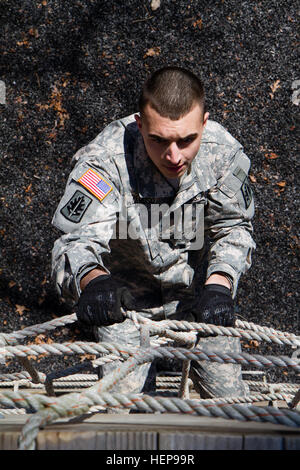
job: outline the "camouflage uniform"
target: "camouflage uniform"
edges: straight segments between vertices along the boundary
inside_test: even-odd
[[[250,267],[252,251],[255,247],[252,236],[253,199],[247,176],[250,163],[241,146],[222,126],[209,120],[204,130],[200,148],[188,171],[180,178],[178,187],[174,187],[174,181],[166,179],[157,169],[147,154],[142,137],[138,129],[133,115],[109,124],[90,144],[77,152],[73,158],[74,167],[69,177],[65,191],[53,219],[53,225],[65,233],[54,244],[52,256],[52,271],[60,297],[72,305],[76,304],[80,295],[80,280],[91,269],[100,267],[111,273],[121,286],[127,286],[136,301],[135,310],[152,319],[159,320],[167,318],[193,320],[190,313],[206,279],[214,272],[225,272],[231,277],[234,297],[240,275]],[[191,376],[199,383],[203,396],[242,395],[246,392],[240,378],[240,367],[204,361]],[[99,329],[99,340],[139,344],[139,335],[131,321],[127,320],[123,323]],[[238,351],[240,347],[239,340],[220,337],[201,339],[200,345],[223,351],[227,348]],[[148,366],[143,366],[135,374],[136,379],[130,377],[125,380],[124,390],[138,391],[145,379],[145,374]],[[102,188],[102,195],[84,179],[87,175],[95,178],[95,184]],[[103,367],[104,374],[111,369],[111,364]],[[164,220],[168,221],[166,232],[162,228]],[[188,226],[182,221],[188,213]],[[159,213],[160,217],[154,221],[151,217]]]

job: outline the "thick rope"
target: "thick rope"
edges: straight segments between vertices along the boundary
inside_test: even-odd
[[[98,374],[77,374],[65,376],[66,370],[60,373],[63,375],[54,379],[54,388],[75,388],[84,387],[86,388],[99,380]],[[249,387],[251,391],[267,394],[271,392],[274,393],[280,393],[295,394],[299,389],[299,384],[281,383],[277,383],[269,384],[265,382],[245,380],[244,381]],[[21,373],[2,375],[2,381],[0,381],[0,388],[10,388],[16,384],[20,387],[44,390],[44,383],[35,384],[31,382],[29,374],[25,373]],[[174,377],[170,376],[164,377],[156,377],[156,386],[158,390],[167,389],[178,389],[181,381],[181,376]],[[193,388],[193,382],[189,378],[188,383],[189,388]]]
[[[92,387],[80,394],[69,394],[56,399],[54,405],[37,413],[29,419],[23,428],[20,438],[20,449],[35,449],[35,441],[39,428],[49,424],[59,417],[68,417],[80,414],[86,413],[92,404],[102,405],[103,403],[99,403],[99,396],[109,391],[120,380],[133,370],[139,365],[152,361],[156,356],[155,351],[146,349],[136,352],[135,357],[130,357],[126,362],[122,364]],[[240,409],[234,409],[231,405],[222,405],[222,413],[219,407],[215,408],[218,410],[215,416],[224,417],[228,418],[228,414],[224,416],[224,408],[228,406],[230,419],[235,419],[265,421],[273,422],[295,427],[300,425],[300,417],[299,413],[288,410],[279,410],[272,407],[266,408],[262,411],[260,407],[256,407],[253,405],[247,406],[242,413]],[[207,410],[201,405],[191,409],[187,400],[183,400],[182,408],[175,405],[180,399],[173,399],[176,403],[169,399],[158,397],[159,404],[166,399],[167,409],[168,412],[183,412],[192,413],[194,409],[198,415],[202,413],[204,408],[207,417]],[[116,406],[112,400],[108,406]],[[242,407],[242,405],[235,405],[236,407]],[[155,400],[151,396],[149,400]],[[138,400],[138,394],[135,399]],[[156,411],[164,410],[162,408]]]
[[[49,331],[56,329],[58,327],[73,323],[77,320],[77,316],[74,312],[73,314],[62,316],[64,317],[57,318],[42,324],[37,324],[9,334],[4,333],[0,334],[0,345],[15,345],[21,340],[29,336],[33,336]]]
[[[245,380],[245,383],[251,388],[249,389],[255,391],[259,391],[262,393],[268,393],[272,390],[273,392],[277,392],[281,391],[289,393],[293,393],[297,392],[299,388],[299,384],[278,383],[270,384],[264,382]]]
[[[113,392],[111,393],[103,393],[97,399],[93,397],[93,403],[99,403],[100,398],[102,401],[102,409],[109,407],[128,408],[130,402],[130,409],[136,410],[140,411],[144,406],[148,406],[147,412],[154,412],[159,411],[164,412],[168,410],[166,404],[163,410],[159,410],[158,407],[162,397],[158,396],[149,396],[142,394],[122,394]],[[12,409],[19,409],[26,410],[31,413],[43,410],[44,408],[55,407],[57,404],[57,400],[46,396],[37,394],[33,395],[25,392],[17,392],[5,391],[0,393],[0,402],[1,406],[5,406],[7,410]],[[206,399],[188,400],[188,402],[199,404],[200,403],[209,409],[213,406],[221,406],[225,404],[240,404],[247,403],[251,404],[257,402],[281,400],[288,402],[292,399],[293,395],[289,394],[275,393],[263,394],[257,393],[243,397],[226,397],[210,399]],[[291,415],[294,417],[294,422],[299,424],[299,413]],[[165,403],[172,402],[174,397],[168,397],[163,402]],[[92,393],[88,396],[93,396]]]
[[[252,355],[243,352],[239,353],[228,352],[224,353],[212,351],[206,351],[205,348],[196,348],[189,350],[181,348],[163,347],[153,348],[157,358],[162,358],[166,357],[172,359],[193,360],[200,361],[204,360],[209,361],[215,361],[221,363],[230,363],[255,366],[256,367],[287,367],[298,373],[300,372],[300,360],[293,360],[286,356],[264,356],[256,354]],[[79,354],[81,355],[86,353],[94,355],[112,353],[120,356],[126,359],[129,356],[136,353],[137,349],[119,345],[114,343],[73,342],[75,343],[58,343],[34,345],[8,346],[0,348],[0,356],[9,357],[23,357],[42,354],[45,355],[66,355]]]
[[[0,360],[6,357],[16,357],[27,371],[20,374],[9,374],[0,376],[4,386],[11,379],[15,390],[9,407],[9,399],[0,394],[0,402],[5,401],[8,408],[18,406],[23,403],[23,408],[37,413],[29,419],[23,429],[20,439],[20,448],[34,448],[34,442],[39,428],[62,416],[72,416],[85,413],[93,406],[108,407],[129,407],[147,412],[157,411],[166,412],[180,412],[207,416],[207,410],[199,399],[193,408],[195,401],[172,398],[134,395],[132,399],[128,396],[112,394],[108,392],[120,380],[139,365],[157,358],[182,359],[184,366],[180,382],[180,394],[188,398],[188,369],[191,360],[208,360],[223,363],[234,363],[259,367],[283,367],[299,373],[300,369],[299,360],[283,356],[265,356],[242,353],[235,354],[231,353],[222,354],[211,352],[195,347],[191,348],[198,336],[217,335],[229,336],[288,345],[294,347],[300,347],[300,336],[237,320],[234,328],[172,320],[152,321],[135,312],[126,312],[126,317],[131,319],[140,330],[142,340],[140,348],[125,348],[116,344],[79,342],[62,344],[18,345],[18,341],[24,339],[28,336],[39,334],[73,322],[78,320],[76,314],[68,315],[9,334],[0,334]],[[79,371],[75,367],[47,375],[38,373],[28,360],[28,356],[45,355],[84,354],[105,355],[93,361],[91,367],[116,360],[125,361],[110,374],[80,394],[71,393],[55,399],[43,396],[40,403],[38,396],[32,397],[32,402],[26,407],[15,388],[26,384],[33,387],[45,387],[49,394],[54,394],[54,380],[56,380],[55,386],[63,386],[66,382],[57,383],[58,376],[65,380],[65,375]],[[289,406],[297,407],[300,393],[294,384],[291,389],[297,395],[283,394],[270,385],[266,395],[256,394],[237,401],[231,397],[230,405],[222,399],[215,399],[206,406],[219,409],[213,411],[213,416],[222,416],[228,419],[236,419],[274,422],[294,427],[300,425],[299,413],[288,410],[267,410],[261,415],[262,407],[247,406],[243,412],[238,408],[228,408],[224,415],[224,407],[229,406],[242,407],[241,403],[252,403],[256,399],[289,401]],[[185,345],[187,349],[180,347],[158,347],[159,342],[154,343],[149,341],[149,333],[160,336],[160,343],[174,341],[176,345]],[[90,385],[89,374],[85,374],[85,385]],[[76,384],[75,375],[72,384]],[[146,348],[150,343],[152,348]]]
[[[294,335],[290,333],[284,333],[265,327],[260,327],[252,323],[242,322],[237,320],[236,324],[241,328],[226,327],[218,326],[211,324],[171,320],[165,320],[158,322],[149,319],[133,311],[127,311],[126,316],[131,319],[151,326],[151,331],[156,334],[168,334],[170,329],[199,332],[200,333],[212,335],[220,335],[243,338],[249,340],[253,339],[260,341],[264,340],[269,343],[273,342],[280,345],[285,344],[291,346],[300,346],[300,337]],[[249,328],[251,329],[243,331],[243,328]]]
[[[186,331],[202,332],[206,334],[216,334],[229,336],[244,337],[247,339],[264,340],[268,342],[274,342],[278,344],[284,344],[300,347],[300,337],[288,332],[283,332],[240,320],[236,320],[236,328],[223,327],[201,323],[172,320],[164,320],[159,322],[152,321],[133,311],[127,311],[125,316],[141,323],[151,323],[152,326],[157,327],[158,322],[162,329],[164,327],[177,330]],[[18,343],[18,340],[23,339],[29,336],[43,333],[76,321],[78,316],[74,313],[44,323],[28,327],[12,333],[6,334],[0,334],[0,345],[13,345]],[[237,329],[237,328],[250,330],[246,332]]]
[[[259,354],[251,355],[247,353],[235,353],[231,352],[223,353],[212,351],[206,351],[205,348],[196,348],[189,350],[181,348],[166,347],[162,348],[154,348],[157,358],[161,358],[166,357],[170,359],[176,359],[200,361],[215,361],[221,363],[226,363],[248,365],[256,367],[287,367],[299,373],[300,369],[299,361],[290,359],[288,356],[262,356]],[[23,357],[42,354],[50,355],[52,354],[56,355],[89,354],[103,354],[112,353],[120,356],[126,359],[129,356],[136,353],[137,349],[119,345],[115,343],[97,343],[83,342],[79,341],[74,343],[58,343],[21,346],[5,346],[0,349],[0,356],[9,357],[19,356]]]

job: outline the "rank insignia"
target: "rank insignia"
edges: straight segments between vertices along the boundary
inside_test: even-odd
[[[88,169],[79,179],[78,182],[82,185],[91,193],[97,198],[101,201],[113,190],[112,186],[101,176],[97,172],[92,169]]]
[[[65,206],[61,210],[62,215],[71,222],[76,223],[80,222],[83,215],[92,201],[92,199],[81,192],[82,191],[77,190]]]

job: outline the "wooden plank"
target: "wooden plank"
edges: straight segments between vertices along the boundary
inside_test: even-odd
[[[105,449],[116,450],[157,450],[157,432],[150,431],[126,432],[121,432],[117,431],[115,432],[109,431],[106,435]]]
[[[244,436],[244,444],[243,449],[246,450],[284,450],[284,441],[282,436],[264,435],[259,434],[257,435]]]
[[[135,432],[128,431],[121,432],[115,431],[117,432],[100,432],[96,430],[80,432],[81,431],[64,431],[58,432],[44,431],[40,432],[37,438],[37,450],[124,450],[157,450],[157,433],[141,431]]]
[[[260,450],[300,450],[300,429],[268,423],[247,422],[176,414],[133,414],[127,415],[98,413],[91,415],[81,423],[78,418],[71,421],[66,419],[59,420],[39,431],[37,439],[37,449],[42,450],[82,449],[87,450],[99,449],[108,450],[230,450],[250,449]],[[18,437],[29,415],[11,415],[0,421],[0,450],[16,450],[18,446]]]
[[[284,449],[287,450],[299,450],[300,448],[300,436],[297,436],[293,435],[291,436],[285,436],[284,439]]]
[[[234,450],[242,450],[243,446],[243,435],[227,435],[216,433],[215,434],[211,433],[182,433],[178,432],[174,433],[161,432],[159,435],[159,449],[162,450]]]
[[[0,450],[17,450],[18,448],[18,442],[19,432],[14,431],[2,432],[0,430]]]
[[[96,434],[94,431],[84,432],[74,432],[70,431],[59,432],[43,431],[39,433],[36,442],[36,450],[81,450],[96,449]]]

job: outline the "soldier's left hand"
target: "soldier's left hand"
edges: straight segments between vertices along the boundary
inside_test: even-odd
[[[209,284],[204,286],[202,296],[196,310],[194,312],[197,322],[225,326],[234,326],[235,321],[234,306],[232,296],[229,288],[218,284]]]

